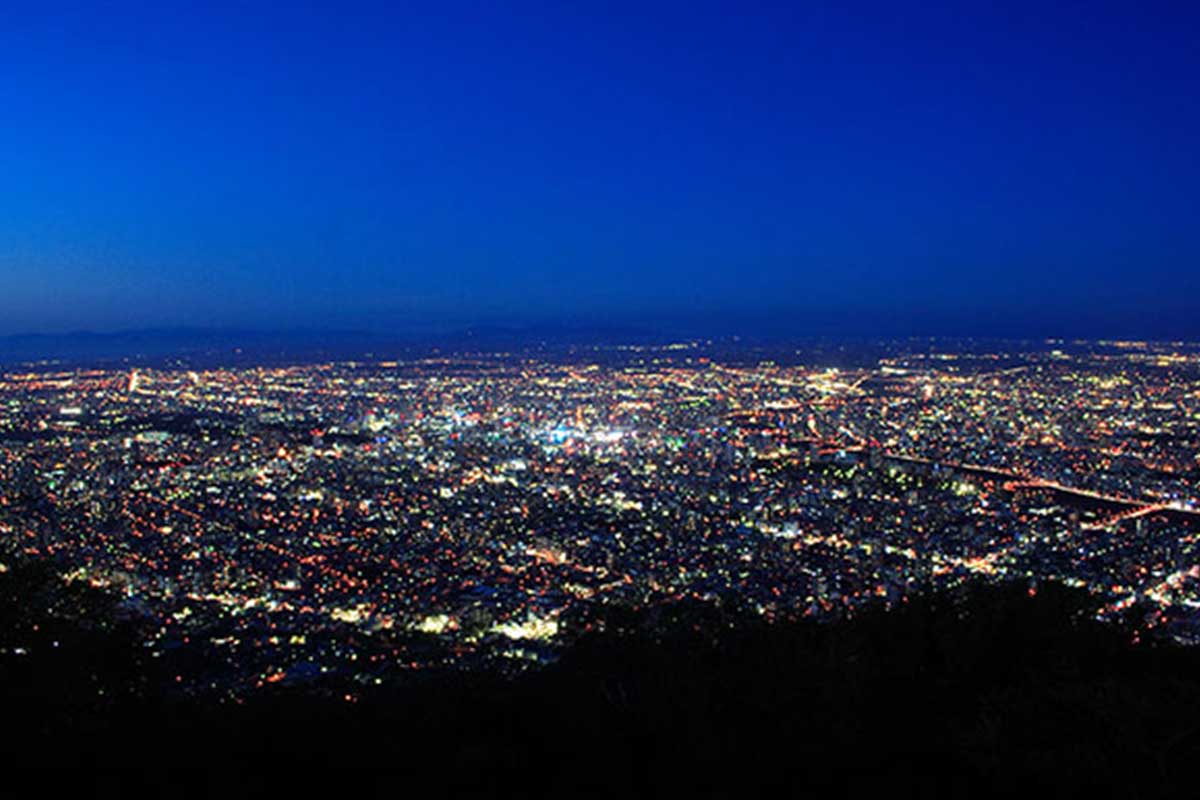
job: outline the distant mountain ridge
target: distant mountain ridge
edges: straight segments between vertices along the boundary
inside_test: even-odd
[[[369,347],[394,339],[363,332],[302,330],[278,332],[226,329],[178,328],[163,328],[110,332],[79,331],[62,334],[19,334],[0,337],[0,364],[37,361],[62,361],[71,363],[120,360],[141,361],[178,357],[244,353],[254,355],[262,355],[310,352],[327,349],[343,351]]]
[[[622,342],[647,342],[660,338],[651,329],[618,326],[541,324],[524,326],[482,325],[441,333],[384,332],[360,330],[317,329],[265,330],[204,328],[154,328],[107,332],[77,331],[59,334],[30,333],[0,336],[0,365],[43,362],[61,362],[71,365],[106,362],[154,363],[177,358],[203,363],[260,361],[405,355],[421,351],[442,350],[461,351],[479,348],[525,348],[548,344],[559,346]]]

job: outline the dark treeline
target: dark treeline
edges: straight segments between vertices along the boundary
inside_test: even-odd
[[[24,565],[0,575],[0,689],[9,765],[85,767],[74,779],[120,796],[135,791],[272,796],[284,789],[310,787],[322,767],[347,767],[345,794],[408,794],[405,788],[433,781],[450,793],[570,796],[582,788],[640,796],[758,796],[769,792],[901,796],[1016,794],[1042,789],[1069,795],[1150,797],[1187,794],[1200,750],[1200,652],[1152,640],[1136,643],[1132,627],[1092,622],[1086,595],[1057,586],[980,586],[912,601],[896,611],[870,610],[837,624],[797,623],[765,625],[731,604],[674,607],[643,613],[606,609],[592,623],[603,631],[583,636],[554,666],[514,679],[465,674],[435,674],[397,686],[296,687],[261,693],[240,703],[183,697],[170,689],[172,665],[140,646],[138,624],[102,593],[59,581],[48,566]]]

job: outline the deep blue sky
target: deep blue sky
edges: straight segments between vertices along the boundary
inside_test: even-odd
[[[390,327],[482,321],[705,319],[749,324],[760,312],[777,327],[860,324],[916,333],[979,332],[1200,335],[1200,14],[1193,5],[1069,3],[927,5],[902,3],[643,3],[336,4],[102,3],[5,5],[0,24],[0,333],[159,326]]]

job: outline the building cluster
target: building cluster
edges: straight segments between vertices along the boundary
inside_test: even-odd
[[[542,360],[512,354],[249,369],[11,370],[0,375],[0,560],[52,558],[65,576],[120,594],[127,608],[153,622],[149,648],[197,667],[179,678],[184,687],[236,692],[275,682],[308,682],[328,674],[375,682],[425,667],[510,668],[550,659],[606,606],[641,608],[682,601],[729,603],[769,619],[842,616],[867,603],[898,604],[915,593],[975,579],[1066,582],[1094,593],[1098,615],[1144,613],[1146,626],[1188,642],[1200,637],[1200,507],[1200,355],[1187,347],[1128,343],[951,349],[900,343],[873,364],[843,368],[710,359],[699,345],[628,349],[604,359]]]

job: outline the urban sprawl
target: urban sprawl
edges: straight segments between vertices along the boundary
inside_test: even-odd
[[[900,605],[917,593],[982,580],[1065,583],[1091,593],[1099,618],[1136,612],[1146,633],[1200,642],[1200,353],[1188,346],[1130,342],[1005,344],[959,349],[936,343],[898,343],[867,364],[844,366],[713,356],[702,341],[669,345],[581,349],[570,358],[540,358],[524,352],[231,369],[117,365],[97,370],[32,364],[0,372],[0,571],[24,559],[53,563],[65,582],[82,581],[119,597],[122,608],[145,621],[151,651],[198,650],[208,668],[177,676],[183,689],[240,693],[273,683],[305,684],[329,675],[369,683],[432,668],[513,669],[547,661],[610,608],[649,609],[679,602],[732,603],[767,620],[844,617],[867,604]]]

